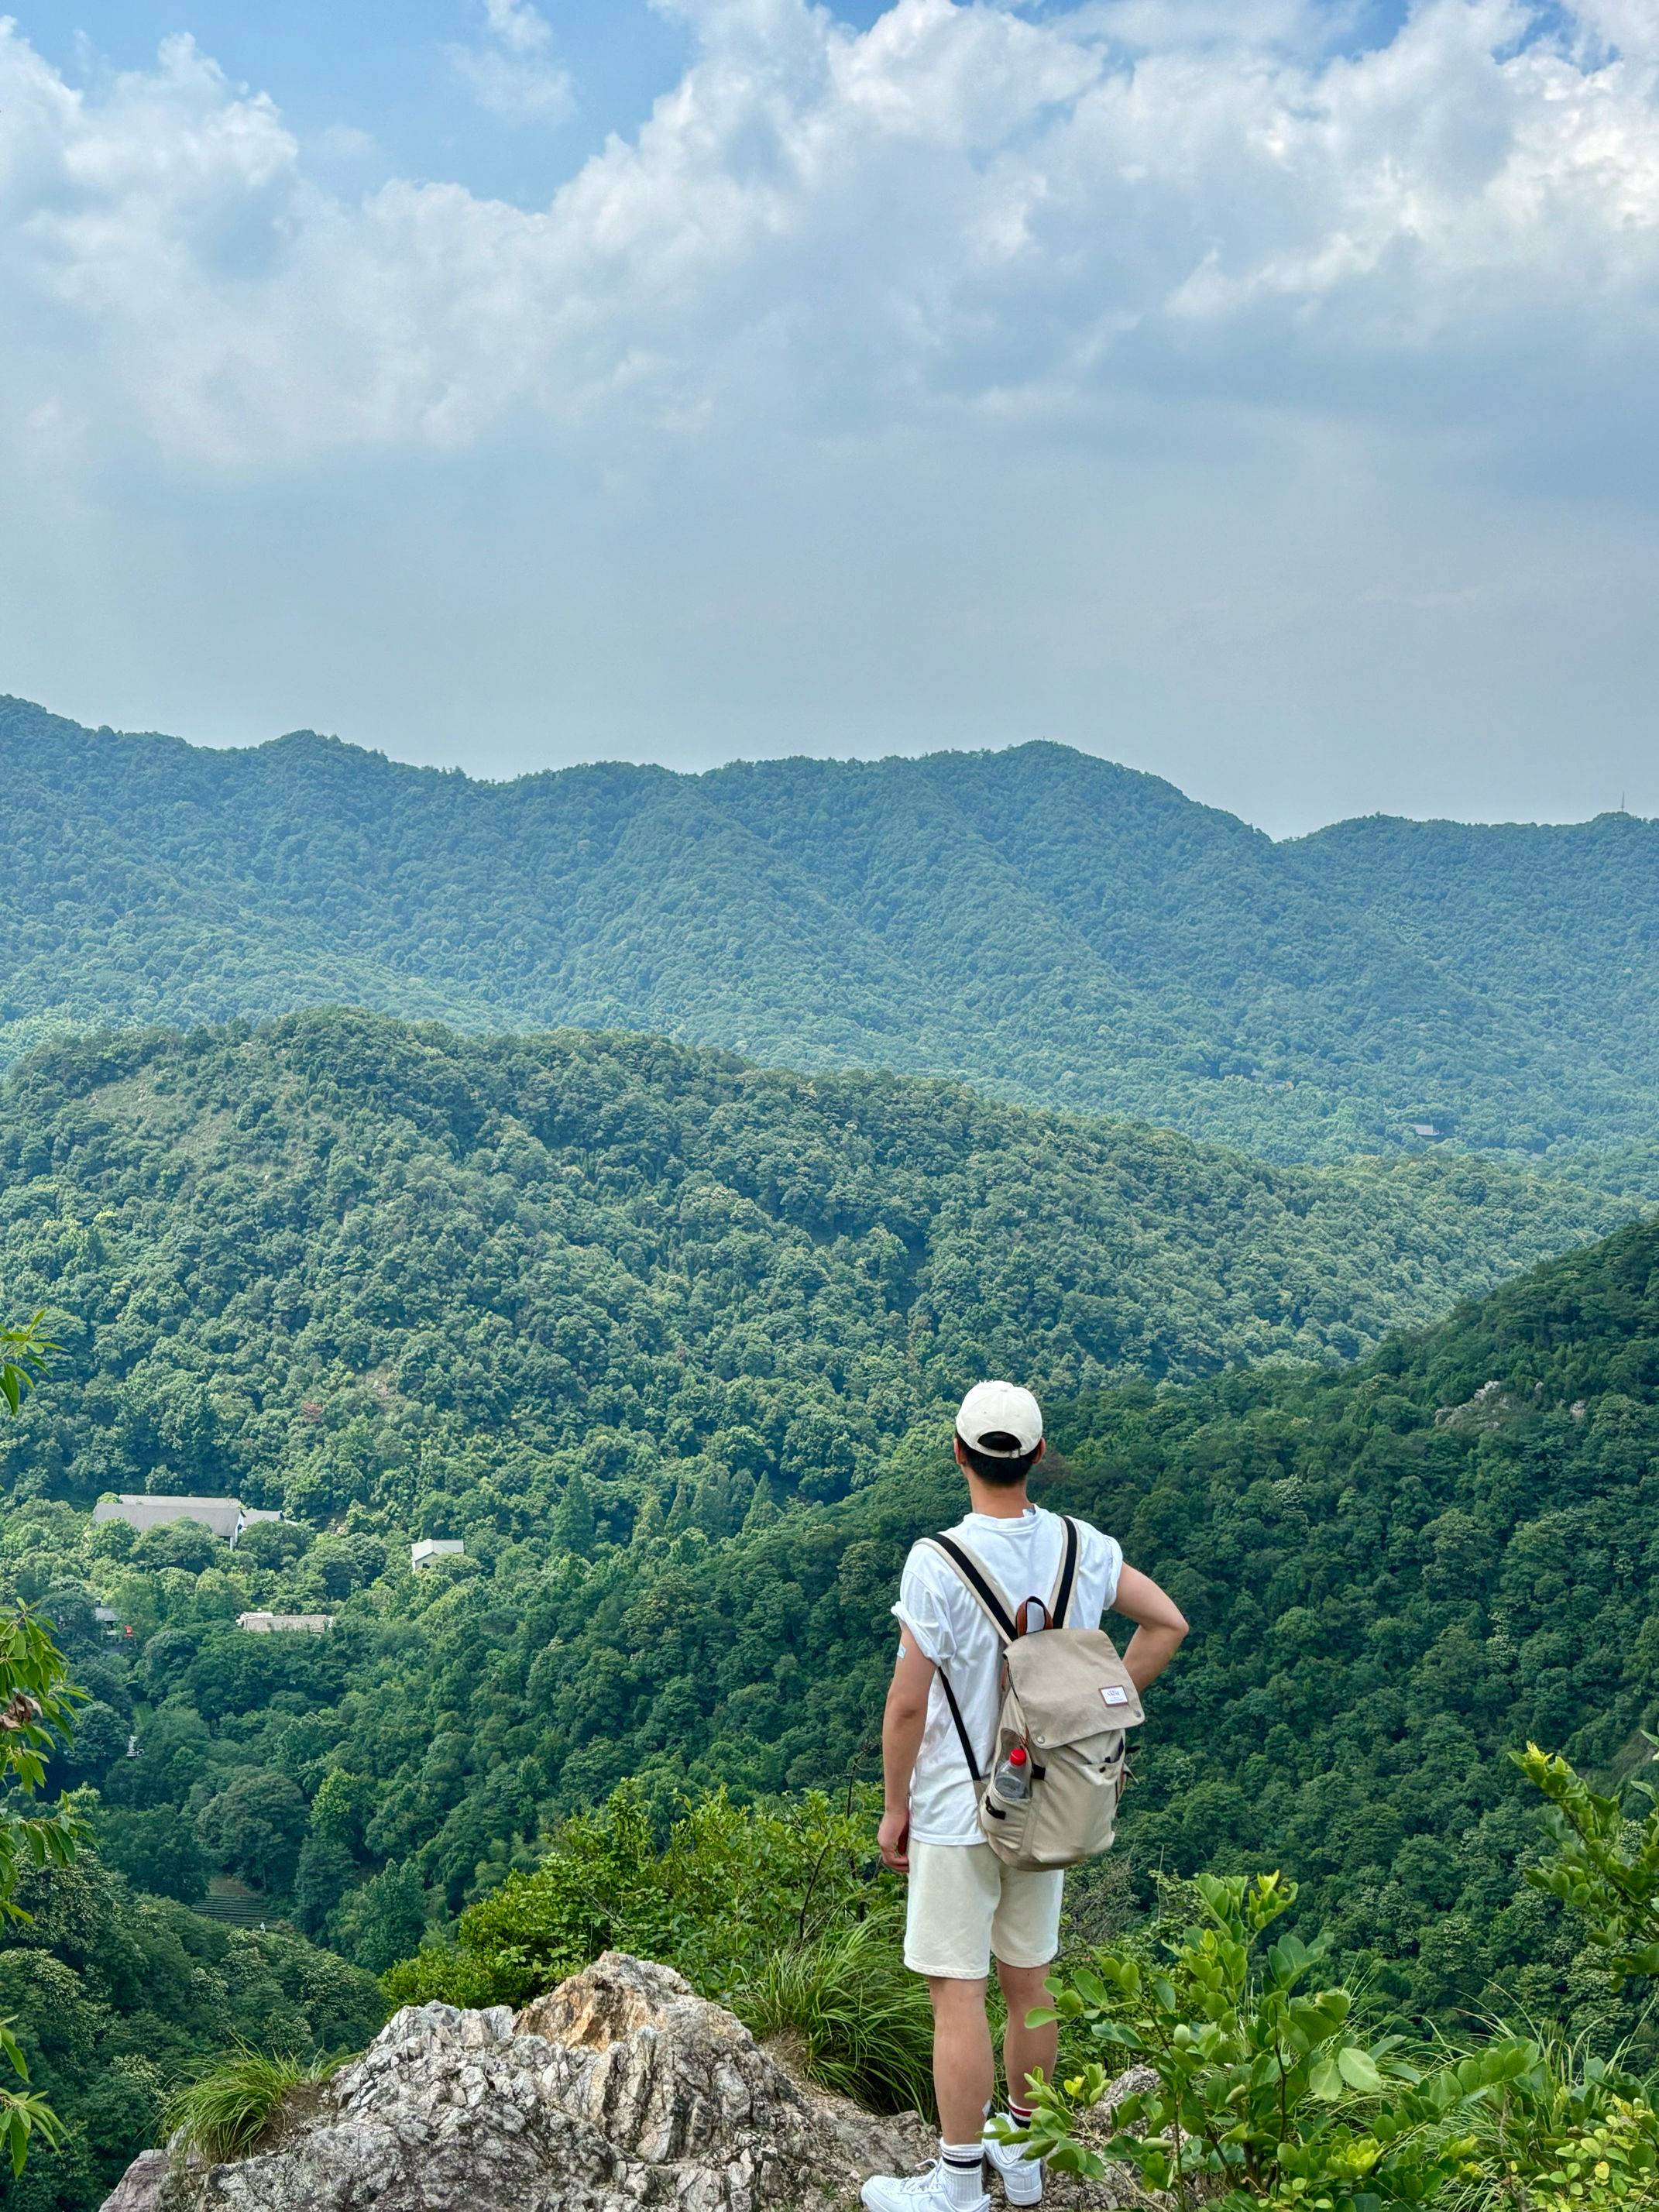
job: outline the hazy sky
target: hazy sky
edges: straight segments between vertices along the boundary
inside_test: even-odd
[[[1149,769],[1278,831],[1364,811],[1556,818],[1659,804],[1659,6],[1640,0],[1533,9],[1498,0],[1425,0],[1412,10],[1283,0],[1132,0],[824,8],[771,0],[21,0],[0,40],[0,685],[84,720],[244,744],[301,725],[489,775],[611,754],[699,767],[739,754],[912,750],[1053,737]]]

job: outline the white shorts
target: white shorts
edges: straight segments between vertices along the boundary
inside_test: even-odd
[[[911,1842],[908,1848],[909,1867],[904,1956],[908,1969],[931,1978],[981,1980],[988,1976],[991,1956],[1011,1966],[1024,1968],[1049,1965],[1058,1951],[1064,1877],[1063,1870],[1018,1871],[1006,1867],[986,1843],[951,1845]]]

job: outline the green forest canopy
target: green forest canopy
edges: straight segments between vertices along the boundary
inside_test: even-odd
[[[70,1869],[27,1881],[21,1894],[31,1919],[7,1929],[0,1950],[0,2014],[11,2018],[27,2058],[32,2081],[46,2090],[70,2133],[61,2153],[36,2147],[21,2179],[0,2169],[0,2203],[7,2212],[93,2212],[138,2149],[154,2140],[167,2094],[191,2069],[240,2039],[270,2050],[359,2049],[381,2025],[387,2007],[376,1982],[360,1968],[286,1929],[228,1928],[169,1899],[137,1894],[119,1875],[87,1855]]]
[[[1307,1908],[1402,2006],[1431,2014],[1475,2003],[1497,1983],[1543,2014],[1593,1996],[1568,1978],[1572,1944],[1547,1901],[1516,1889],[1516,1865],[1540,1838],[1529,1792],[1504,1755],[1531,1735],[1605,1771],[1637,1753],[1659,1700],[1654,1474],[1659,1423],[1659,1227],[1643,1225],[1547,1268],[1420,1335],[1396,1337],[1348,1372],[1269,1370],[1166,1389],[1132,1383],[1070,1410],[1054,1426],[1070,1473],[1054,1497],[1112,1529],[1188,1609],[1195,1633],[1158,1699],[1123,1835],[1139,1874],[1285,1864],[1304,1879]],[[664,1790],[678,1776],[761,1791],[874,1771],[873,1739],[891,1652],[888,1608],[907,1543],[960,1510],[943,1425],[912,1437],[880,1481],[836,1507],[797,1510],[769,1527],[711,1545],[696,1532],[580,1570],[561,1562],[513,1595],[481,1577],[443,1594],[410,1590],[396,1617],[420,1623],[421,1662],[394,1662],[386,1680],[417,1684],[418,1710],[386,1728],[389,1694],[352,1708],[331,1759],[372,1780],[379,1847],[466,1890],[465,1850],[505,1844],[500,1823],[588,1801],[625,1775]],[[416,1768],[397,1747],[450,1727],[447,1810],[412,1788]],[[492,1656],[471,1686],[463,1654],[481,1641]]]
[[[1304,1875],[1305,1910],[1401,2008],[1440,2017],[1496,1997],[1583,2025],[1610,2006],[1555,1905],[1516,1881],[1540,1832],[1506,1750],[1529,1735],[1615,1769],[1659,1701],[1650,1489],[1659,1431],[1659,1226],[1629,1226],[1413,1334],[1377,1336],[1617,1218],[1617,1202],[1458,1157],[1276,1169],[1142,1127],[1030,1111],[910,1078],[765,1073],[719,1052],[582,1034],[480,1041],[371,1015],[313,1012],[265,1028],[119,1035],[45,1048],[0,1088],[0,1265],[20,1304],[44,1304],[68,1354],[0,1443],[0,1597],[34,1600],[57,1622],[92,1702],[54,1779],[81,1790],[99,1851],[46,1898],[35,1929],[0,1944],[0,2009],[16,2013],[37,2074],[80,2129],[73,2154],[0,2186],[9,2212],[82,2212],[150,2126],[166,2081],[233,2027],[312,2044],[362,2039],[376,2019],[375,1973],[541,1851],[548,1825],[631,1782],[660,1819],[683,1790],[726,1785],[741,1798],[872,1777],[897,1566],[910,1540],[960,1510],[942,1408],[985,1364],[1028,1371],[1049,1395],[1066,1504],[1110,1527],[1188,1608],[1196,1632],[1158,1703],[1110,1875],[1118,1911],[1146,1902],[1152,1873],[1282,1863]],[[228,1546],[195,1526],[94,1525],[92,1501],[112,1489],[234,1491],[289,1514]],[[304,1935],[227,1929],[186,1910],[216,1875]],[[245,1634],[235,1616],[252,1607],[331,1613],[326,1636]],[[412,1574],[406,1545],[416,1534],[464,1535],[468,1554]]]
[[[1531,1735],[1601,1770],[1618,1767],[1659,1701],[1652,1492],[1659,1422],[1659,1227],[1644,1224],[1549,1267],[1421,1334],[1394,1337],[1349,1371],[1270,1368],[1168,1389],[1131,1382],[1070,1409],[1054,1425],[1068,1470],[1054,1498],[1110,1528],[1189,1610],[1195,1633],[1158,1699],[1123,1833],[1143,1893],[1149,1873],[1284,1863],[1304,1876],[1308,1908],[1405,2008],[1441,2014],[1502,1989],[1540,2007],[1586,2001],[1556,1909],[1515,1879],[1540,1831],[1506,1752]],[[875,1482],[833,1505],[799,1504],[728,1536],[688,1524],[592,1553],[528,1542],[415,1577],[353,1516],[340,1533],[255,1531],[234,1564],[163,1566],[153,1537],[125,1561],[67,1507],[27,1507],[4,1540],[7,1569],[149,1599],[142,1660],[127,1688],[143,1751],[94,1775],[112,1807],[185,1806],[208,1838],[289,1808],[283,1875],[319,1929],[377,1868],[411,1869],[453,1909],[532,1854],[538,1826],[630,1778],[663,1806],[685,1782],[758,1794],[874,1772],[874,1738],[894,1633],[887,1611],[908,1542],[960,1510],[942,1422],[919,1426]],[[228,1626],[237,1604],[291,1602],[331,1590],[340,1617],[328,1638],[250,1638]]]
[[[303,732],[252,750],[196,750],[173,739],[86,731],[19,700],[0,700],[0,751],[10,832],[0,908],[9,955],[0,999],[0,1055],[68,1024],[186,1023],[343,1002],[482,1030],[574,1025],[661,1030],[796,1067],[867,1066],[956,1074],[1010,1098],[1129,1113],[1286,1160],[1437,1142],[1557,1155],[1609,1185],[1659,1192],[1651,1130],[1659,1089],[1659,825],[1613,814],[1582,825],[1481,827],[1368,818],[1284,845],[1148,776],[1053,744],[874,763],[765,761],[692,777],[612,763],[492,784],[404,765]]]
[[[1246,1357],[1346,1354],[1623,1217],[1621,1202],[1459,1157],[1273,1168],[1161,1132],[1000,1105],[952,1085],[890,1077],[783,1075],[654,1039],[468,1039],[374,1016],[316,1012],[264,1029],[126,1034],[44,1049],[0,1089],[0,1276],[25,1310],[46,1307],[66,1387],[33,1398],[0,1441],[3,1492],[89,1504],[107,1490],[210,1491],[322,1522],[356,1504],[415,1534],[476,1534],[483,1547],[538,1537],[579,1468],[605,1535],[626,1539],[640,1510],[691,1492],[712,1534],[736,1524],[755,1496],[835,1498],[866,1480],[910,1424],[988,1369],[1017,1369],[1048,1393],[1071,1396],[1122,1376],[1194,1376]]]
[[[1133,1850],[1180,1867],[1279,1854],[1311,1877],[1321,1914],[1430,2008],[1522,1963],[1542,1904],[1510,1908],[1513,1862],[1530,1833],[1500,1753],[1529,1730],[1595,1760],[1612,1757],[1650,1709],[1656,1661],[1641,1536],[1655,1376],[1654,1230],[1632,1229],[1345,1370],[1275,1365],[1192,1381],[1236,1352],[1346,1346],[1585,1223],[1586,1201],[1516,1174],[1449,1160],[1273,1170],[1146,1131],[1045,1116],[899,1078],[785,1078],[664,1043],[585,1036],[471,1042],[371,1017],[311,1014],[269,1029],[118,1038],[45,1053],[0,1096],[6,1267],[24,1296],[61,1310],[76,1373],[30,1402],[5,1443],[4,1584],[75,1628],[96,1699],[64,1777],[102,1791],[106,1852],[143,1886],[191,1895],[215,1866],[279,1899],[356,1957],[437,1902],[452,1910],[534,1850],[538,1824],[635,1776],[662,1802],[686,1778],[760,1793],[836,1778],[870,1751],[891,1632],[885,1614],[905,1543],[955,1510],[939,1409],[982,1364],[1016,1364],[1052,1393],[1092,1393],[1056,1419],[1074,1505],[1114,1528],[1190,1608],[1197,1634],[1161,1703],[1127,1833]],[[92,1527],[86,1510],[101,1489],[238,1489],[295,1517],[249,1531],[234,1555],[199,1528]],[[233,1622],[248,1607],[335,1612],[326,1638],[246,1636]],[[465,1535],[468,1557],[411,1576],[404,1546],[417,1534]],[[103,1656],[92,1601],[113,1603],[137,1654]]]

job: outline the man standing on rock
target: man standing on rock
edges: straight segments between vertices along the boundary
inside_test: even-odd
[[[1034,2205],[1042,2196],[1042,2166],[988,2134],[995,2069],[987,2006],[991,1956],[1008,2009],[1003,2057],[1012,2125],[1026,2124],[1033,2075],[1053,2075],[1058,2030],[1025,2026],[1028,2013],[1048,2003],[1044,1984],[1058,1948],[1064,1872],[1050,1867],[1028,1872],[1007,1865],[985,1838],[978,1808],[986,1765],[998,1740],[1003,1656],[1008,1627],[1095,1629],[1109,1607],[1137,1624],[1121,1664],[1139,1692],[1164,1672],[1188,1631],[1182,1613],[1152,1579],[1127,1565],[1113,1538],[1031,1504],[1027,1478],[1044,1452],[1041,1408],[1029,1389],[990,1380],[969,1390],[957,1415],[954,1455],[967,1480],[971,1510],[945,1539],[919,1541],[908,1554],[894,1611],[902,1629],[883,1729],[885,1805],[878,1840],[885,1864],[909,1878],[904,1960],[927,1981],[934,2016],[933,2072],[941,2133],[939,2158],[920,2176],[872,2178],[861,2192],[869,2212],[986,2212],[983,2161],[989,2157],[1011,2204]],[[1016,1789],[1029,1753],[1010,1753]],[[1102,1692],[1109,1704],[1130,1694],[1121,1687]]]

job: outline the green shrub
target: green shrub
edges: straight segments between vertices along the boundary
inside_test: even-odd
[[[0,2086],[0,2147],[8,2157],[14,2177],[21,2175],[32,2141],[37,2137],[50,2148],[59,2147],[66,2132],[55,2112],[39,2093],[30,2089],[27,2063],[9,2021],[0,2018],[0,2059],[23,2086],[16,2089]]]
[[[84,1838],[84,1825],[72,1808],[61,1802],[42,1814],[31,1809],[45,1786],[54,1730],[72,1737],[77,1706],[86,1694],[69,1681],[67,1663],[45,1624],[25,1607],[0,1609],[0,1921],[27,1922],[30,1917],[16,1900],[17,1887],[29,1869],[67,1867]],[[65,2133],[50,2103],[30,2085],[27,2063],[10,2020],[0,2020],[0,2066],[22,2085],[15,2088],[0,2082],[0,2142],[15,2175],[21,2175],[33,2137],[55,2148]],[[0,1329],[0,1400],[15,1413],[22,1394],[33,1388],[44,1352],[53,1348],[40,1335],[38,1316],[22,1328]]]
[[[1164,1943],[1150,1964],[1130,1949],[1106,1950],[1052,1978],[1056,2014],[1130,2063],[1151,2069],[1156,2083],[1117,2106],[1111,2139],[1097,2150],[1083,2139],[1084,2115],[1103,2095],[1109,2072],[1096,2060],[1039,2090],[1032,2127],[1020,2135],[1062,2170],[1099,2175],[1109,2159],[1128,2162],[1151,2188],[1170,2192],[1178,2205],[1237,2212],[1267,2204],[1321,2212],[1370,2212],[1431,2204],[1471,2168],[1473,2109],[1537,2062],[1537,2046],[1507,2035],[1437,2067],[1422,2067],[1397,2036],[1366,2033],[1347,1988],[1310,1985],[1328,1946],[1286,1934],[1261,1954],[1260,1938],[1294,1901],[1295,1886],[1267,1875],[1195,1880],[1201,1920]]]
[[[462,1950],[452,1942],[434,1938],[381,1976],[381,1984],[391,2002],[398,2007],[441,2002],[465,2008],[481,2008],[499,2002],[518,2002],[519,1976],[503,1970],[495,1960]]]
[[[1463,2186],[1452,2192],[1451,2212],[1569,2212],[1569,2208],[1631,2206],[1659,2203],[1659,2122],[1648,2086],[1626,2075],[1619,2060],[1595,2055],[1583,2037],[1571,2039],[1546,2029],[1525,2038],[1534,2055],[1532,2063],[1471,2112],[1471,2143]]]
[[[896,1925],[885,1920],[861,1922],[806,1945],[773,1954],[735,2001],[739,2014],[757,2037],[781,2035],[793,2039],[815,2080],[873,2111],[890,2112],[932,2109],[932,2012],[925,1983],[903,1966]]]
[[[1595,2122],[1572,2130],[1547,2146],[1548,2160],[1510,2169],[1511,2177],[1518,2178],[1533,2212],[1601,2212],[1601,2208],[1650,2207],[1659,2201],[1659,2113],[1644,2100],[1617,2099]]]
[[[738,1807],[721,1790],[690,1804],[661,1838],[637,1789],[625,1783],[599,1810],[566,1820],[551,1836],[543,1863],[532,1873],[511,1873],[497,1889],[462,1912],[453,1947],[430,1946],[388,1971],[382,1984],[394,2002],[523,2003],[613,1948],[676,1966],[702,1994],[726,2003],[751,1984],[772,1954],[897,1907],[898,1885],[881,1870],[872,1844],[875,1820],[869,1792],[839,1808],[815,1791],[775,1803]]]
[[[1545,1753],[1531,1742],[1516,1761],[1548,1800],[1547,1820],[1557,1846],[1553,1860],[1527,1873],[1529,1882],[1571,1906],[1586,1920],[1592,1942],[1605,1957],[1613,1983],[1620,1987],[1630,1978],[1659,1976],[1659,1790],[1645,1781],[1633,1781],[1628,1793],[1643,1808],[1632,1818],[1620,1797],[1592,1791],[1565,1759]]]
[[[178,2161],[198,2160],[210,2165],[246,2156],[267,2143],[276,2133],[294,2094],[326,2081],[342,2062],[338,2057],[301,2060],[291,2055],[267,2055],[240,2043],[175,2094],[163,2110],[162,2125]]]

